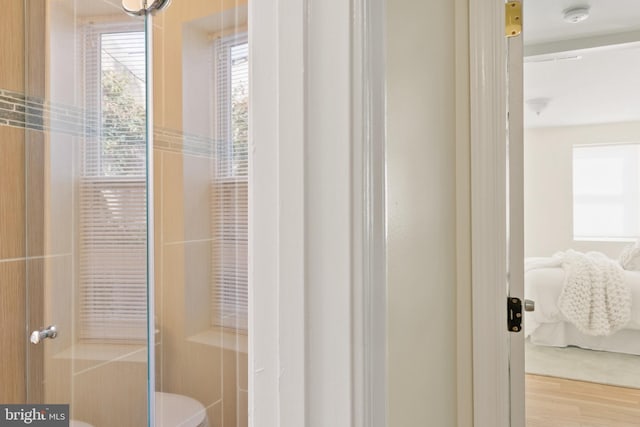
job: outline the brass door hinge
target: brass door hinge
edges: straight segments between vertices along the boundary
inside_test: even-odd
[[[522,3],[519,1],[511,1],[505,4],[505,33],[506,37],[514,37],[520,35],[522,31]]]

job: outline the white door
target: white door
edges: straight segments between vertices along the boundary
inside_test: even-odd
[[[505,3],[493,0],[470,0],[471,135],[472,231],[473,341],[474,355],[474,427],[521,427],[525,425],[524,402],[524,336],[521,328],[508,321],[510,317],[515,321],[523,317],[522,307],[510,313],[507,304],[515,298],[517,307],[524,301],[523,276],[523,234],[522,67],[522,36],[505,24],[507,16],[511,16],[507,21],[514,25],[522,21],[522,16],[516,18],[522,5],[522,1]]]
[[[522,37],[504,38],[505,6],[500,0],[470,0],[472,128],[472,169],[474,336],[474,414],[476,426],[522,427],[525,423],[523,356],[523,332],[509,332],[505,327],[505,295],[523,300],[523,247],[522,78]],[[538,80],[527,74],[527,105],[532,107],[537,96],[550,97],[557,104],[544,115],[541,107],[524,112],[530,127],[586,129],[586,125],[628,121],[606,106],[620,107],[625,114],[634,114],[625,99],[635,86],[623,83],[624,71],[634,76],[631,65],[616,66],[613,60],[602,55],[609,51],[621,52],[637,43],[637,37],[630,37],[637,26],[637,19],[633,20],[634,8],[605,8],[612,16],[594,13],[586,25],[575,24],[588,17],[562,9],[560,2],[551,2],[556,9],[543,8],[541,2],[532,1],[526,5],[538,4],[523,17],[528,70],[536,67]],[[596,131],[590,129],[573,140],[568,132],[557,140],[565,144],[567,155],[558,167],[566,177],[563,192],[549,191],[553,196],[543,200],[566,200],[566,208],[558,209],[549,203],[533,212],[536,197],[527,200],[527,255],[544,256],[573,247],[583,252],[595,250],[606,252],[604,242],[582,241],[574,237],[575,216],[572,179],[572,146],[585,144]],[[608,64],[602,73],[613,80],[597,78],[590,72],[585,74],[586,85],[580,79],[577,67],[567,65],[570,58],[574,63]],[[566,218],[548,239],[541,238],[547,225],[539,218],[545,210],[553,214],[554,218]],[[620,138],[608,128],[603,138],[594,142],[619,142]],[[555,188],[559,180],[547,163],[543,172]],[[611,104],[604,96],[595,96],[595,106],[589,102],[589,91],[611,97]],[[563,76],[550,74],[551,64],[563,69]],[[559,156],[548,151],[544,146],[545,158],[556,162]],[[585,37],[593,27],[598,24],[598,37]],[[539,85],[541,81],[558,83],[559,89],[554,92],[552,84]],[[611,19],[615,9],[624,16],[616,20]],[[527,174],[527,189],[536,180]],[[528,173],[536,169],[527,157]],[[535,148],[533,139],[527,145],[533,155]],[[615,247],[609,257],[616,257],[619,249]],[[543,140],[552,141],[548,133]],[[625,22],[633,22],[629,28]]]
[[[524,299],[524,216],[523,125],[523,36],[521,31],[522,21],[522,8],[524,0],[507,2],[505,10],[506,18],[505,35],[507,39],[507,139],[508,172],[507,176],[508,200],[507,229],[508,253],[507,296],[513,304],[515,302],[517,312],[507,314],[515,323],[523,322],[525,308],[532,308]],[[510,413],[511,427],[525,427],[525,384],[524,329],[522,323],[518,330],[511,330],[509,336],[510,345],[509,352]]]

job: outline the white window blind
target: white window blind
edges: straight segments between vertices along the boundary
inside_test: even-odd
[[[626,239],[640,236],[640,213],[639,209],[640,191],[640,144],[612,144],[592,146],[577,146],[573,148],[573,197],[574,239],[587,239],[608,240]]]
[[[80,296],[80,338],[107,340],[146,340],[147,279],[146,274],[146,222],[145,89],[145,39],[143,28],[137,24],[103,23],[87,25],[83,57],[85,62],[84,85],[88,123],[83,151],[79,195],[79,274]]]
[[[216,165],[211,194],[213,240],[212,287],[212,325],[243,330],[247,330],[248,296],[248,108],[249,97],[247,33],[217,39],[214,45],[215,83]]]

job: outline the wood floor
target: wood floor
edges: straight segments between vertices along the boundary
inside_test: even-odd
[[[640,389],[624,388],[551,377],[532,375],[527,374],[526,379],[526,395],[527,427],[640,427]]]

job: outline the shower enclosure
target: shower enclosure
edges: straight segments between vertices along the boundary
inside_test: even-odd
[[[1,125],[24,132],[25,160],[26,299],[28,332],[26,397],[29,403],[70,404],[70,417],[77,425],[101,427],[182,426],[247,427],[247,352],[248,90],[247,2],[199,0],[175,1],[125,1],[126,14],[121,0],[24,0],[26,65],[24,91],[0,88]]]

